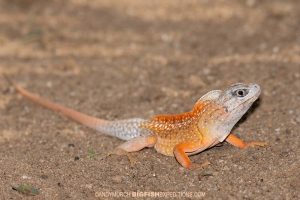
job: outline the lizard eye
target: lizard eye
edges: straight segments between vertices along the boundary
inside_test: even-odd
[[[239,97],[245,97],[248,93],[249,91],[245,89],[238,89],[234,91],[233,90],[233,95]]]

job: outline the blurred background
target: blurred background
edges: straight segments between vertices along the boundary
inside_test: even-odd
[[[204,191],[206,199],[222,198],[247,199],[267,198],[272,199],[299,199],[300,135],[300,1],[296,0],[154,0],[150,1],[128,0],[0,0],[0,76],[5,73],[27,88],[50,99],[89,114],[108,119],[121,119],[131,117],[147,118],[157,113],[176,113],[188,111],[200,96],[213,89],[223,89],[236,82],[256,82],[263,88],[262,97],[257,107],[235,130],[245,140],[263,140],[270,144],[269,148],[240,151],[226,144],[191,158],[196,162],[211,161],[213,165],[205,171],[185,172],[173,159],[156,154],[153,150],[146,150],[137,155],[139,161],[136,167],[130,168],[126,159],[114,157],[104,161],[99,158],[87,159],[84,155],[92,149],[101,155],[120,144],[119,140],[103,136],[21,99],[4,80],[0,78],[0,173],[0,199],[24,197],[10,188],[13,183],[28,182],[41,189],[40,198],[76,199],[93,198],[96,192],[105,191]]]

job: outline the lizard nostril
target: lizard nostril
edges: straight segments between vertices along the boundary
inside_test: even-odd
[[[257,84],[250,84],[251,86],[252,87],[256,89],[259,89],[261,87]]]
[[[260,86],[256,84],[254,86],[255,89],[260,89]]]

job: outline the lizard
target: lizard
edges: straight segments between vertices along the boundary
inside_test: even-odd
[[[157,152],[167,156],[171,156],[175,157],[179,164],[187,169],[193,169],[206,166],[210,164],[208,161],[201,164],[191,162],[189,156],[194,155],[225,141],[236,147],[243,149],[250,147],[261,146],[267,146],[265,142],[256,141],[246,142],[230,132],[234,126],[260,96],[261,90],[259,84],[249,84],[237,83],[224,90],[213,90],[207,93],[200,98],[189,112],[177,114],[165,114],[155,115],[147,119],[135,118],[111,121],[94,117],[66,107],[48,100],[27,90],[6,77],[19,94],[33,102],[58,113],[79,123],[107,135],[113,136],[126,141],[117,147],[115,153],[119,155],[139,151],[147,147],[153,147]]]

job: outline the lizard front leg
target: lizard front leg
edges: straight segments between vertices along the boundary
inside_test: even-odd
[[[207,161],[201,164],[193,163],[192,163],[187,154],[187,152],[192,152],[196,151],[199,152],[202,150],[206,149],[206,145],[201,144],[203,143],[188,142],[184,142],[184,143],[177,144],[174,148],[173,152],[176,159],[182,166],[188,169],[204,168],[205,167],[209,165],[210,163]]]
[[[231,133],[226,139],[227,142],[236,147],[243,149],[250,147],[254,147],[256,146],[263,147],[267,145],[267,143],[258,141],[245,142],[236,136]]]

